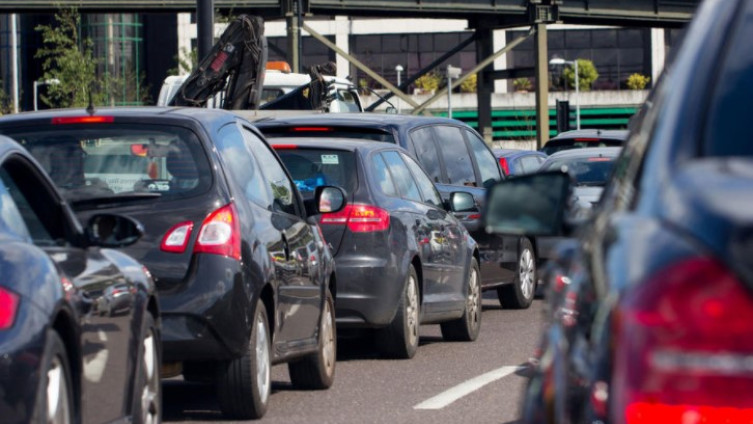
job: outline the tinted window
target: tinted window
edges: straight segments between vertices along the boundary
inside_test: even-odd
[[[753,7],[747,6],[747,12],[734,33],[727,56],[720,67],[721,73],[717,80],[718,85],[713,97],[703,150],[705,154],[713,156],[753,156],[753,146],[750,127],[751,103],[753,96],[753,51],[750,46],[753,35]]]
[[[13,129],[7,132],[31,152],[69,200],[76,200],[110,196],[114,194],[134,192],[149,192],[158,193],[165,197],[187,197],[204,192],[211,186],[212,174],[205,154],[198,138],[190,131],[183,128],[159,125],[108,125],[95,124],[91,125],[70,125],[17,130]]]
[[[546,163],[542,166],[542,170],[555,170],[565,167],[576,179],[578,185],[586,185],[603,186],[610,175],[614,164],[615,157],[580,157],[578,158],[571,158],[555,159]]]
[[[5,169],[0,169],[0,179],[2,183],[0,186],[0,223],[3,233],[12,234],[22,239],[31,240],[31,236],[25,222],[27,221],[22,216],[16,201],[13,197],[22,197],[19,200],[23,201],[29,211],[28,204],[19,191]]]
[[[250,146],[247,147],[243,138],[237,126],[233,124],[228,124],[221,129],[216,140],[216,144],[221,155],[228,169],[230,176],[239,187],[241,188],[246,199],[255,203],[265,208],[270,208],[272,204],[272,199],[271,195],[268,191],[263,178],[257,165],[255,160],[250,152]]]
[[[283,149],[276,151],[293,178],[294,182],[304,197],[313,195],[315,188],[322,185],[332,185],[342,187],[349,193],[354,193],[357,183],[354,153],[348,151],[325,149]]]
[[[483,140],[482,140],[472,132],[466,130],[466,134],[468,137],[473,153],[475,157],[480,174],[482,183],[485,187],[497,181],[501,178],[496,158],[487,147]]]
[[[437,182],[441,182],[441,167],[432,129],[428,127],[413,131],[409,134],[417,157],[433,181]]]
[[[415,181],[426,203],[432,204],[438,207],[442,207],[442,203],[440,195],[424,170],[411,158],[401,153],[402,160],[403,159],[412,173]]]
[[[7,195],[2,197],[3,219],[8,219],[8,223],[19,224],[13,231],[16,235],[25,236],[30,235],[33,243],[42,246],[64,245],[65,226],[58,205],[49,204],[54,200],[25,160],[21,159],[10,159],[4,163],[0,172],[0,179]],[[20,215],[22,223],[17,222]]]
[[[386,163],[400,194],[401,194],[403,198],[414,201],[421,202],[422,200],[418,187],[406,165],[402,160],[398,152],[394,151],[381,153]]]
[[[623,145],[623,140],[618,139],[600,138],[563,138],[561,139],[550,139],[541,150],[544,154],[551,155],[559,151],[577,148],[604,147],[619,147]]]
[[[375,153],[371,158],[375,180],[377,186],[383,194],[390,196],[398,196],[398,193],[391,176],[388,170],[387,165],[381,155]]]
[[[464,138],[459,128],[447,126],[436,126],[435,130],[437,133],[440,149],[445,165],[449,184],[460,185],[476,185],[476,179],[470,158],[470,154],[466,146]]]
[[[258,165],[259,164],[266,179],[274,199],[275,208],[284,212],[291,214],[298,214],[293,184],[287,175],[282,165],[267,144],[255,134],[245,128],[242,130],[245,140],[250,145],[252,153],[256,156]]]

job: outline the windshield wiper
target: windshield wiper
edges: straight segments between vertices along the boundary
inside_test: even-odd
[[[97,208],[107,208],[123,204],[160,198],[163,194],[155,192],[130,192],[120,194],[104,196],[92,197],[70,200],[69,202],[74,209],[85,209],[93,206]]]

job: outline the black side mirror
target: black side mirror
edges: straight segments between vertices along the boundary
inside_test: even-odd
[[[343,189],[335,186],[317,186],[315,192],[315,199],[316,213],[331,213],[340,211],[346,206],[346,195]]]
[[[137,221],[132,218],[126,216],[114,214],[96,214],[90,218],[85,229],[86,234],[90,245],[114,248],[127,246],[132,244],[139,240],[142,236],[144,231],[143,226]]]
[[[472,194],[467,192],[451,192],[450,197],[449,207],[450,211],[455,213],[462,212],[479,212],[479,209]]]
[[[564,219],[565,212],[571,199],[570,194],[572,181],[570,175],[561,171],[552,171],[518,176],[497,183],[488,191],[486,204],[482,216],[485,229],[489,233],[534,236],[565,236]]]

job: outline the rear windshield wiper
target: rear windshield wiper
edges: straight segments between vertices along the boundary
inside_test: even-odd
[[[92,197],[70,200],[69,202],[74,209],[86,209],[91,207],[98,208],[107,208],[123,204],[160,198],[163,194],[155,192],[130,192],[120,194],[105,196]]]

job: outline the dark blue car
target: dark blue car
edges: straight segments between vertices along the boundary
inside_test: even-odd
[[[515,149],[494,149],[493,152],[499,163],[502,170],[506,176],[510,176],[536,172],[547,157],[547,154],[538,151]]]

